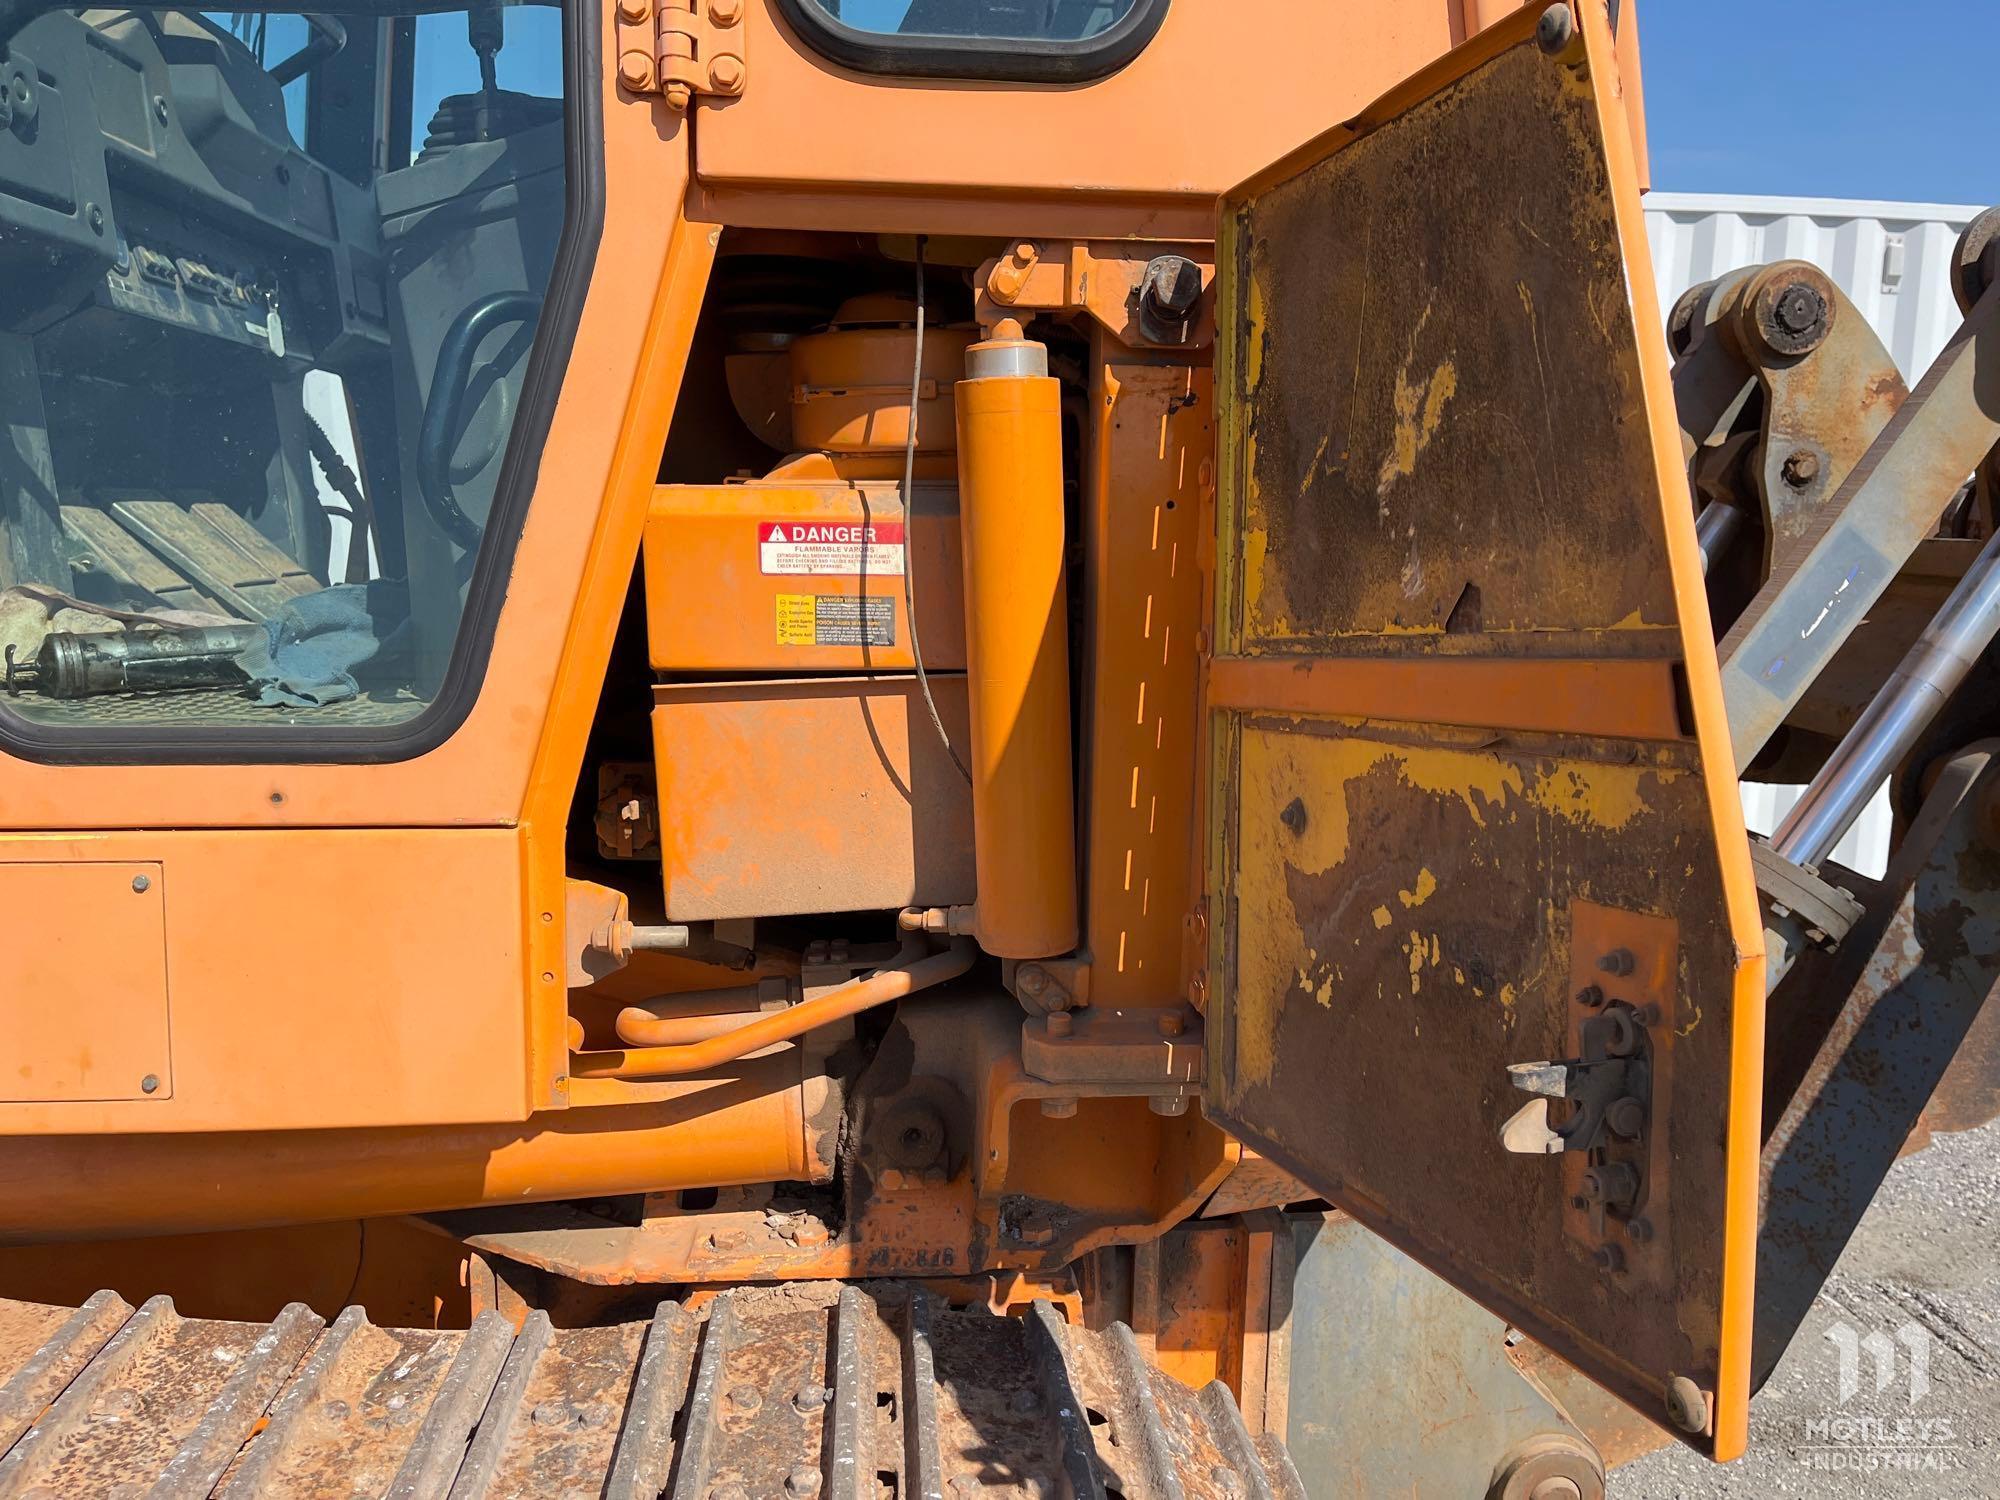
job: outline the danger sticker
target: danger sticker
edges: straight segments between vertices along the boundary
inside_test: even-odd
[[[800,646],[894,647],[895,643],[895,600],[885,597],[783,594],[776,597],[776,638],[779,645]]]
[[[900,522],[777,521],[759,523],[758,533],[761,573],[783,575],[901,575],[905,569],[904,524]]]

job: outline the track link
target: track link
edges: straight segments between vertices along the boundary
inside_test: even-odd
[[[955,1309],[905,1283],[807,1284],[727,1290],[697,1312],[663,1301],[649,1322],[560,1330],[534,1311],[519,1328],[492,1312],[461,1332],[378,1328],[353,1306],[331,1323],[296,1303],[267,1325],[184,1318],[164,1296],[135,1309],[108,1290],[71,1309],[0,1299],[0,1500],[93,1497],[389,1496],[395,1500],[606,1496],[626,1500],[949,1500],[966,1494],[1104,1500],[1303,1500],[1304,1490],[1280,1444],[1250,1436],[1225,1385],[1193,1390],[1148,1366],[1130,1328],[1072,1329],[1044,1302],[1020,1320]]]

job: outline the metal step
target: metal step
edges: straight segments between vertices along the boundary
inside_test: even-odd
[[[1225,1385],[1195,1391],[1148,1366],[1129,1328],[1073,1329],[1045,1302],[1019,1320],[953,1308],[907,1283],[794,1284],[723,1291],[698,1312],[664,1301],[649,1322],[559,1330],[538,1310],[517,1330],[499,1313],[486,1313],[464,1332],[378,1328],[350,1306],[332,1324],[296,1303],[267,1325],[184,1318],[161,1296],[136,1310],[108,1291],[73,1309],[0,1299],[0,1497],[394,1496],[394,1500],[606,1496],[629,1500],[943,1500],[974,1494],[1057,1500],[1305,1500],[1301,1482],[1279,1443],[1251,1437]]]

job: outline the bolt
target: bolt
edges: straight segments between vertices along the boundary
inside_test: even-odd
[[[1058,1011],[1049,1013],[1045,1018],[1045,1030],[1050,1037],[1059,1038],[1071,1036],[1073,1029],[1073,1020],[1068,1012]]]
[[[551,1400],[540,1403],[532,1410],[532,1421],[537,1426],[547,1428],[568,1427],[575,1413],[567,1402]]]
[[[1037,998],[1046,992],[1050,982],[1048,974],[1037,965],[1024,965],[1016,972],[1016,988],[1023,995],[1031,999]]]
[[[618,68],[620,82],[628,91],[639,92],[650,88],[653,78],[653,68],[651,62],[643,52],[631,51],[622,54],[619,59]]]
[[[150,879],[146,874],[135,875],[131,883],[132,890],[136,893],[143,893],[150,888]]]
[[[727,1399],[733,1407],[746,1412],[754,1412],[761,1406],[762,1396],[756,1387],[748,1384],[739,1384],[728,1391]]]
[[[798,1500],[818,1494],[821,1484],[821,1475],[819,1469],[806,1465],[801,1465],[792,1469],[785,1478],[784,1485],[786,1494]]]
[[[102,208],[93,202],[86,206],[86,215],[89,226],[95,234],[102,235],[104,226],[104,216]]]
[[[1649,1219],[1642,1217],[1631,1219],[1627,1227],[1628,1237],[1636,1244],[1647,1244],[1653,1239],[1654,1231]]]
[[[1593,1260],[1600,1269],[1611,1272],[1621,1271],[1624,1266],[1624,1258],[1622,1250],[1613,1244],[1599,1245],[1593,1253]]]
[[[141,1081],[142,1092],[149,1094],[156,1092],[159,1086],[158,1075],[148,1074]]]
[[[710,22],[720,26],[734,25],[742,15],[741,0],[710,0],[708,9]]]
[[[890,1167],[880,1170],[876,1175],[877,1186],[884,1191],[900,1191],[906,1186],[906,1174],[902,1169]]]
[[[1554,4],[1544,11],[1537,24],[1535,34],[1536,45],[1546,54],[1552,56],[1558,55],[1568,47],[1575,34],[1575,20],[1568,4]]]
[[[1646,1116],[1644,1103],[1636,1097],[1627,1096],[1616,1100],[1606,1111],[1606,1122],[1612,1132],[1625,1139],[1637,1139],[1643,1132]]]
[[[1706,1395],[1694,1380],[1686,1376],[1670,1375],[1666,1384],[1666,1401],[1669,1417],[1676,1427],[1690,1433],[1703,1433],[1708,1425],[1708,1409]]]
[[[1598,969],[1616,977],[1626,977],[1632,974],[1636,967],[1636,960],[1629,949],[1621,947],[1603,955],[1598,961]]]
[[[1148,1099],[1149,1109],[1157,1115],[1168,1117],[1178,1117],[1186,1114],[1189,1106],[1189,1099],[1185,1094],[1166,1096],[1153,1096]]]
[[[1059,1098],[1051,1097],[1040,1100],[1040,1111],[1046,1118],[1063,1119],[1074,1117],[1078,1112],[1078,1101],[1074,1098]]]
[[[1185,1019],[1178,1010],[1163,1011],[1157,1018],[1156,1025],[1160,1035],[1167,1038],[1181,1037],[1185,1030]]]
[[[168,107],[167,102],[163,96],[155,96],[153,106],[155,117],[159,124],[165,126],[168,122]]]
[[[1604,990],[1596,984],[1589,984],[1579,991],[1576,997],[1577,1003],[1589,1009],[1597,1009],[1604,1005],[1606,998]]]
[[[621,20],[629,24],[636,24],[647,20],[651,12],[650,0],[618,0],[618,15]]]
[[[1153,310],[1168,321],[1181,321],[1199,301],[1202,290],[1201,270],[1193,261],[1178,255],[1163,255],[1155,258],[1146,265],[1142,278],[1143,295]]]
[[[288,163],[280,162],[275,169],[276,180],[281,184],[288,184],[291,180],[291,171]]]
[[[717,55],[710,63],[710,81],[715,88],[723,92],[733,93],[741,88],[744,78],[744,68],[742,60],[732,54]]]
[[[1590,1205],[1590,1200],[1583,1194],[1571,1195],[1570,1202],[1572,1208],[1580,1211],[1587,1210]]]
[[[1820,464],[1817,455],[1806,449],[1797,449],[1787,456],[1782,465],[1782,476],[1785,483],[1794,489],[1805,489],[1815,481],[1820,471]]]
[[[823,1408],[829,1399],[829,1390],[821,1384],[810,1382],[799,1387],[793,1394],[792,1403],[799,1411],[808,1413]]]

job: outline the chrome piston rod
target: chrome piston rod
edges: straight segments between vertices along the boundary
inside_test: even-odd
[[[1829,855],[1897,764],[1909,752],[2000,631],[2000,535],[1988,541],[1939,611],[1770,838],[1771,849],[1797,864],[1816,865]]]
[[[1742,530],[1747,517],[1742,509],[1725,501],[1715,500],[1707,504],[1696,517],[1696,534],[1705,574],[1713,571],[1717,559],[1728,550]]]

